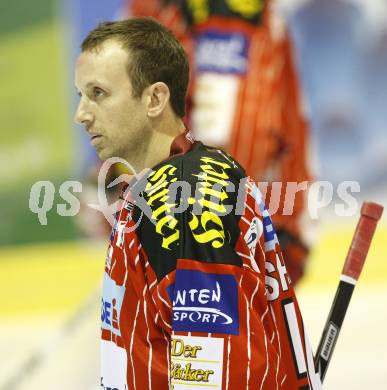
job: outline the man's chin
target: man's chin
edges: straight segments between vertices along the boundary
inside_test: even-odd
[[[105,149],[97,149],[96,152],[100,160],[105,161],[112,157],[117,157],[114,154]]]
[[[105,149],[106,150],[97,150],[97,154],[100,160],[105,161],[111,159],[121,159],[125,160],[126,159],[119,154],[121,153],[114,153]]]

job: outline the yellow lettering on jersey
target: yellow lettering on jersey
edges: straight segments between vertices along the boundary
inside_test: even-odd
[[[160,202],[165,202],[168,198],[167,193],[168,195],[168,189],[165,188],[164,190],[157,192],[152,196],[148,199],[147,203],[151,206],[152,206],[154,201],[158,199],[159,199]]]
[[[210,198],[210,200],[208,200],[203,197],[204,198],[199,199],[198,202],[202,207],[206,207],[210,209],[219,213],[224,213],[227,211],[225,206],[221,204],[213,202]]]
[[[214,374],[214,370],[193,369],[191,363],[186,363],[183,368],[180,363],[171,363],[171,378],[176,380],[180,380],[200,382],[208,382],[210,375]]]
[[[186,358],[197,358],[197,354],[199,350],[203,350],[201,346],[197,346],[185,345],[183,340],[181,339],[172,339],[171,342],[171,355],[175,357],[178,357],[183,356]]]
[[[168,213],[177,205],[172,203],[167,203],[169,198],[168,193],[168,185],[178,179],[173,175],[177,168],[171,165],[165,165],[150,175],[146,186],[145,191],[149,197],[147,200],[148,206],[154,206],[156,201],[160,204],[159,207],[152,207],[152,217],[156,222],[156,233],[157,233],[163,236],[161,247],[170,250],[170,245],[179,239],[180,235],[179,229],[176,228],[178,220]],[[167,226],[171,230],[170,235],[163,231],[163,227]]]
[[[230,9],[231,10],[247,18],[251,18],[255,16],[261,12],[263,10],[264,4],[263,0],[226,0],[226,2]]]
[[[228,211],[223,203],[228,197],[227,192],[221,187],[225,187],[230,183],[226,181],[229,177],[226,170],[232,168],[229,164],[218,161],[210,157],[202,157],[201,162],[205,163],[200,165],[201,173],[192,175],[202,180],[197,183],[197,192],[203,196],[199,199],[191,198],[189,200],[190,205],[196,203],[201,207],[202,212],[200,216],[192,214],[192,218],[189,222],[189,226],[196,241],[200,243],[206,243],[211,242],[212,247],[219,248],[224,245],[225,235],[223,224],[218,214],[223,214]],[[207,226],[209,222],[212,222],[210,230]]]
[[[206,173],[202,173],[198,175],[194,174],[192,175],[196,177],[197,177],[201,180],[205,181],[207,183],[213,182],[222,186],[227,186],[228,184],[228,182],[224,180],[211,176]]]
[[[209,13],[208,0],[188,0],[188,6],[190,10],[193,17],[193,19],[195,23],[199,23],[203,22],[207,20],[209,16]]]
[[[215,388],[220,388],[222,381],[223,353],[224,341],[223,339],[203,337],[178,336],[171,339],[171,357],[170,374],[172,389],[175,386],[182,389],[190,388],[196,386],[200,388],[204,387]]]
[[[170,245],[174,242],[179,240],[180,233],[179,230],[175,229],[175,232],[172,234],[168,236],[163,238],[162,243],[162,247],[166,249],[170,250]]]
[[[211,184],[205,181],[203,183],[199,183],[201,184],[201,188],[198,189],[199,192],[205,196],[206,195],[207,195],[219,198],[221,202],[222,202],[229,197],[228,196],[224,189],[221,189],[221,191],[219,191],[213,188]],[[217,188],[219,188],[218,185]]]
[[[146,188],[145,190],[147,191],[152,187],[156,186],[161,183],[165,180],[167,179],[167,173],[169,177],[170,176],[173,175],[177,168],[169,164],[163,166],[149,176],[148,181],[155,184],[152,184],[148,183]]]
[[[202,243],[206,243],[211,242],[212,247],[219,248],[223,246],[225,238],[225,235],[222,221],[217,215],[208,211],[204,211],[200,217],[200,224],[204,231],[203,233],[198,233],[194,232],[199,228],[199,219],[196,215],[192,214],[192,218],[189,222],[189,226],[191,229],[194,238],[197,242]],[[220,229],[212,228],[206,231],[207,225],[210,221],[214,222]]]
[[[154,211],[153,210],[152,216],[156,221],[160,215],[161,214],[170,212],[172,208],[176,206],[176,204],[164,203]]]

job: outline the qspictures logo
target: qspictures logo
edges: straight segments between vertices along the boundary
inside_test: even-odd
[[[113,157],[103,162],[98,177],[98,185],[95,189],[95,202],[83,204],[102,213],[108,223],[113,227],[115,221],[114,216],[121,205],[121,199],[109,204],[106,190],[123,183],[128,184],[141,181],[144,176],[149,179],[145,194],[149,193],[153,207],[132,187],[130,191],[137,208],[141,210],[141,216],[131,228],[125,227],[126,232],[136,230],[144,213],[163,233],[163,247],[167,249],[178,240],[179,229],[175,215],[185,212],[190,204],[193,209],[189,225],[195,240],[201,243],[210,243],[215,249],[223,246],[225,238],[223,224],[220,217],[232,212],[236,215],[243,215],[244,210],[243,205],[247,178],[242,178],[239,184],[234,186],[229,180],[228,171],[232,165],[206,157],[201,158],[200,171],[194,175],[197,179],[194,184],[184,181],[178,181],[172,168],[168,165],[155,172],[148,169],[136,174],[134,168],[124,159]],[[305,182],[260,182],[256,183],[268,209],[269,215],[293,215],[296,193],[305,191],[306,210],[312,220],[319,220],[321,212],[329,206],[333,208],[336,215],[342,217],[353,217],[358,211],[359,205],[354,193],[360,193],[360,184],[355,181],[343,181],[336,186],[326,181]],[[41,179],[31,186],[28,203],[30,211],[36,215],[40,224],[44,226],[48,225],[48,213],[56,209],[56,213],[63,217],[73,217],[79,214],[81,207],[80,194],[85,190],[81,182],[70,180],[63,182],[57,189],[51,181]],[[111,182],[107,184],[108,172],[117,164],[124,165],[134,175],[122,174]],[[236,206],[232,207],[227,201],[230,192],[237,194]],[[280,210],[280,201],[283,197],[285,206]],[[57,192],[61,200],[54,198]],[[179,192],[180,200],[175,201]],[[268,193],[269,183],[272,187]],[[139,190],[141,186],[133,186]],[[162,199],[166,199],[163,204]]]

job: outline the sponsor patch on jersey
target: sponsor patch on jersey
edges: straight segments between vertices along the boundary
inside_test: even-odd
[[[128,221],[119,221],[116,226],[116,238],[115,245],[120,248],[122,249],[123,248],[124,238],[124,234],[127,222]]]
[[[119,318],[121,310],[123,298],[125,292],[125,288],[123,286],[119,286],[111,279],[107,273],[104,274],[103,289],[103,293],[101,311],[101,315],[102,329],[108,330],[118,336],[121,336],[119,328]]]
[[[113,248],[111,244],[108,247],[105,262],[106,269],[110,272],[112,265]]]
[[[124,208],[127,212],[126,221],[130,221],[133,220],[134,203],[130,201],[126,201],[124,204]]]
[[[111,243],[114,239],[114,238],[116,231],[117,224],[119,217],[119,211],[117,211],[114,215],[114,222],[111,232],[110,239]]]
[[[250,251],[251,257],[254,258],[256,249],[257,243],[261,236],[263,232],[263,226],[261,221],[256,217],[254,217],[251,222],[249,227],[244,237],[246,244],[248,247]]]
[[[195,103],[192,108],[192,113],[191,117],[193,130],[194,130],[196,138],[208,145],[225,145],[230,142],[232,133],[235,114],[238,101],[238,96],[240,85],[240,77],[236,74],[219,73],[209,72],[199,72],[196,78],[193,98]]]
[[[203,389],[222,389],[222,383],[223,353],[224,344],[224,340],[219,338],[180,336],[174,336],[171,340],[171,371],[170,369],[171,383],[174,390],[183,390],[188,388]]]
[[[209,72],[233,74],[245,74],[247,69],[247,57],[249,42],[247,38],[243,33],[237,32],[233,33],[227,32],[222,32],[214,30],[210,30],[198,36],[197,41],[196,61],[197,71],[202,72]]]
[[[257,204],[262,215],[263,223],[263,229],[265,245],[265,251],[275,250],[275,245],[279,242],[270,216],[268,211],[263,201],[262,196],[257,186],[254,183],[251,193]]]
[[[127,362],[127,354],[125,349],[117,347],[114,343],[103,341],[101,343],[101,390],[127,390],[126,372]]]
[[[229,334],[239,334],[238,295],[237,282],[234,275],[218,274],[211,274],[195,270],[178,269],[176,272],[176,283],[168,289],[173,302],[173,330],[178,331],[199,332]]]
[[[263,217],[264,233],[265,242],[267,242],[275,240],[275,238],[276,234],[273,226],[272,221],[269,215],[265,215],[264,213]]]

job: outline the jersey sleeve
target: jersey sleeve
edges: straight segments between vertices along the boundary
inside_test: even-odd
[[[318,389],[318,377],[314,374],[313,359],[305,334],[301,316],[271,220],[263,204],[257,187],[245,177],[239,166],[225,155],[220,156],[213,151],[198,157],[198,162],[180,161],[157,168],[148,179],[144,194],[144,202],[150,207],[149,214],[140,225],[139,235],[153,275],[149,281],[149,288],[157,308],[157,316],[170,341],[169,356],[170,378],[173,389],[204,388],[232,389],[254,387],[262,389],[311,389],[312,376],[315,383],[314,389]]]

